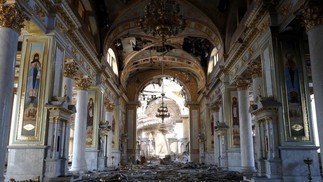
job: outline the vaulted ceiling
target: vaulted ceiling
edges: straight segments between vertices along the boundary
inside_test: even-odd
[[[221,52],[223,52],[228,23],[229,11],[230,7],[229,0],[177,0],[180,6],[180,12],[186,20],[187,26],[184,31],[177,35],[168,39],[163,47],[161,43],[160,39],[144,33],[138,24],[140,18],[144,16],[144,9],[149,0],[102,0],[100,1],[89,1],[91,5],[95,5],[95,13],[98,19],[99,30],[100,34],[100,45],[103,55],[111,48],[116,52],[118,62],[119,74],[119,81],[124,88],[127,88],[130,78],[134,78],[139,75],[143,75],[148,71],[156,70],[157,72],[161,72],[161,64],[163,63],[165,70],[176,71],[180,73],[190,75],[190,79],[196,79],[198,90],[202,90],[207,81],[207,65],[212,49],[216,48]],[[235,1],[231,4],[238,4]],[[175,74],[171,76],[176,78]]]

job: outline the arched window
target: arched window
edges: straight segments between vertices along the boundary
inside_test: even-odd
[[[216,65],[219,59],[218,50],[217,48],[214,48],[211,53],[211,54],[208,66],[208,70],[207,74],[210,74],[213,70],[214,66]]]
[[[118,68],[116,58],[114,51],[110,48],[108,50],[107,57],[107,61],[113,71],[117,76],[118,74]]]

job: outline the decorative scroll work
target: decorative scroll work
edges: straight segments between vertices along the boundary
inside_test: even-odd
[[[319,4],[321,5],[311,5],[306,7],[302,10],[303,22],[306,29],[306,31],[308,31],[319,25],[323,25],[323,3]]]
[[[77,81],[76,85],[77,87],[77,89],[82,90],[88,90],[92,83],[90,78],[89,78],[85,76],[86,77],[84,77]]]
[[[73,61],[69,62],[68,61],[65,65],[64,72],[64,76],[70,78],[72,78],[76,76],[78,70],[77,63]]]
[[[10,28],[18,32],[20,32],[21,28],[25,27],[24,26],[23,22],[28,18],[23,14],[20,12],[19,8],[16,3],[7,3],[7,0],[0,0],[0,27],[5,27]]]

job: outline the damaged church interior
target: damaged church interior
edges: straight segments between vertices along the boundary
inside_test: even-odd
[[[287,182],[322,182],[323,139],[323,91],[323,4],[321,0],[18,0],[0,0],[0,60],[0,181],[12,182],[25,181],[145,181],[149,182],[190,181],[214,181]]]

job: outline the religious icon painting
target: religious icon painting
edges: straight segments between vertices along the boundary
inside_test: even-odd
[[[232,128],[231,126],[232,139],[231,137],[232,142],[232,146],[235,147],[240,147],[240,133],[239,116],[239,110],[238,95],[236,91],[232,91],[231,94],[231,121]]]
[[[87,109],[86,126],[86,147],[89,148],[95,148],[96,146],[96,142],[98,139],[97,132],[99,116],[100,102],[100,98],[101,92],[99,92],[97,88],[93,88],[89,90],[88,91]]]
[[[307,112],[306,106],[307,100],[304,93],[305,92],[303,72],[304,72],[302,65],[301,60],[297,50],[298,43],[290,40],[286,40],[281,42],[281,56],[283,65],[282,68],[284,77],[283,92],[285,102],[284,106],[287,112],[284,116],[285,136],[288,141],[303,141],[310,140],[309,133],[309,128]]]
[[[18,96],[20,101],[18,111],[18,126],[16,135],[17,135],[16,139],[19,140],[38,141],[40,138],[41,127],[42,121],[42,111],[44,104],[44,93],[45,87],[44,83],[46,78],[46,74],[48,54],[48,38],[33,40],[31,37],[24,46],[22,51],[24,52],[22,59],[22,66],[23,68],[21,72],[20,77],[23,81],[23,85],[19,85],[18,92]]]

